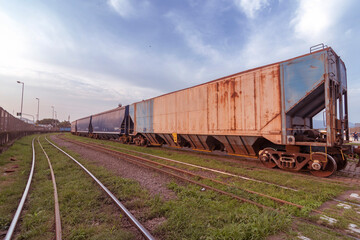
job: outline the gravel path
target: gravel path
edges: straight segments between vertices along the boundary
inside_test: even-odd
[[[167,188],[166,186],[172,179],[168,177],[149,169],[143,168],[114,156],[104,153],[96,151],[91,149],[70,143],[61,139],[56,136],[51,136],[50,139],[60,146],[66,148],[79,154],[84,158],[91,162],[104,167],[109,170],[115,174],[124,178],[133,179],[140,183],[140,185],[149,191],[151,195],[155,195],[159,194],[163,200],[167,200],[176,198],[175,193]]]

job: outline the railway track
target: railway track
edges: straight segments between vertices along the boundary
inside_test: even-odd
[[[12,239],[15,229],[19,219],[27,197],[33,177],[36,159],[36,155],[34,143],[35,139],[34,137],[32,140],[32,164],[27,184],[19,204],[10,226],[4,239],[4,240],[8,240]],[[54,207],[55,211],[54,216],[55,214],[55,239],[57,240],[61,240],[62,238],[61,223],[58,196],[55,177],[51,162],[46,152],[40,142],[38,136],[37,141],[44,154],[47,159],[49,167],[51,173],[51,177],[54,190]]]
[[[78,161],[73,157],[69,154],[56,145],[50,141],[45,137],[45,140],[55,148],[68,157],[73,161],[87,173],[100,187],[112,200],[120,209],[134,226],[135,226],[144,237],[144,238],[149,240],[153,240],[155,239],[147,229],[133,216],[130,212],[118,199],[109,189],[86,168]]]
[[[242,157],[230,158],[226,154],[225,158],[217,153],[200,153],[183,149],[176,149],[167,147],[166,149],[176,152],[184,152],[192,154],[195,156],[203,156],[203,154],[217,160],[232,163],[240,164],[242,169],[253,170],[254,165],[256,168],[263,169],[268,171],[281,172],[283,173],[284,171],[280,169],[274,168],[271,169],[264,166],[260,162],[255,160],[251,158]],[[112,146],[112,148],[117,149],[124,151],[131,152],[145,156],[149,156],[168,161],[177,162],[181,164],[200,168],[204,170],[208,170],[217,173],[238,178],[245,180],[257,182],[261,182],[268,185],[273,185],[281,188],[296,191],[300,190],[293,188],[276,184],[262,180],[252,178],[245,176],[237,175],[230,173],[200,166],[191,164],[188,164],[167,158],[145,153],[127,149],[122,147]],[[360,178],[353,177],[346,175],[344,176],[343,170],[328,178],[321,178],[313,176],[307,172],[291,172],[291,174],[298,176],[304,177],[304,176],[310,180],[314,180],[318,182],[324,182],[322,183],[330,182],[336,184],[351,186],[357,186],[360,182]],[[104,144],[99,143],[98,145],[105,146],[109,146]],[[65,139],[62,137],[63,140],[69,141],[68,137]],[[246,164],[242,163],[246,161]],[[248,167],[250,163],[251,167]],[[360,171],[360,168],[357,169]]]
[[[63,140],[88,148],[101,152],[109,154],[122,159],[142,167],[148,168],[168,175],[176,178],[182,181],[185,181],[219,193],[225,195],[229,196],[240,201],[252,204],[260,208],[280,212],[277,208],[273,208],[262,204],[252,200],[240,197],[237,195],[220,189],[212,186],[207,185],[197,181],[184,177],[183,175],[189,176],[193,178],[198,178],[210,181],[217,184],[231,188],[236,188],[235,186],[213,179],[181,169],[171,166],[133,155],[111,149],[98,144],[94,144],[84,143],[67,139],[63,139]],[[261,197],[270,199],[277,203],[292,206],[300,209],[304,208],[304,206],[286,201],[264,194],[246,189],[237,188],[245,192],[253,194]],[[308,223],[311,222],[311,224],[348,236],[348,237],[357,239],[355,236],[349,235],[346,231],[327,227],[321,224],[305,219],[294,217],[296,221]],[[149,154],[139,153],[141,152],[132,151],[133,153],[146,155],[164,160],[172,160],[165,158]],[[316,210],[311,210],[315,214],[321,214],[321,217],[328,218],[322,211]],[[163,170],[166,168],[167,170]]]
[[[62,238],[62,232],[61,223],[60,212],[58,196],[56,183],[55,176],[51,163],[51,162],[47,154],[39,140],[39,136],[37,139],[38,143],[44,154],[48,162],[50,170],[52,182],[54,190],[54,202],[55,220],[55,229],[56,235],[55,233],[56,239],[57,240],[61,240]]]
[[[21,199],[18,206],[16,211],[9,228],[4,239],[5,240],[10,240],[14,234],[15,228],[17,224],[24,206],[30,187],[32,180],[34,172],[35,164],[35,156],[34,139],[36,138],[33,138],[32,141],[32,163],[30,172],[26,186]]]
[[[348,162],[348,166],[344,169],[340,171],[336,172],[331,176],[327,178],[320,179],[311,175],[306,171],[292,172],[292,174],[300,176],[305,176],[310,179],[312,179],[323,182],[343,183],[348,185],[352,185],[352,186],[360,184],[360,167],[356,167],[356,162]],[[265,169],[271,171],[283,172],[285,171],[277,168],[268,168],[264,166],[261,162],[253,158],[249,158],[245,156],[233,156],[223,155],[219,153],[213,152],[202,152],[200,153],[192,150],[184,149],[179,148],[165,147],[167,150],[175,152],[184,152],[196,155],[204,155],[209,156],[215,159],[219,159],[222,161],[231,162],[235,162],[243,165],[242,168],[247,169],[252,169],[248,166],[256,167],[261,169]]]
[[[262,183],[267,185],[271,185],[276,187],[288,190],[297,192],[299,190],[297,189],[281,185],[270,182],[249,177],[243,175],[235,174],[228,172],[202,166],[179,161],[172,159],[167,158],[158,156],[151,154],[140,152],[119,147],[112,147],[119,150],[126,151],[131,153],[138,154],[151,157],[156,158],[160,160],[164,160],[169,162],[176,163],[191,167],[196,168],[214,173],[220,174],[225,176],[229,176],[241,179],[241,180],[253,182]],[[62,138],[60,139],[71,142],[72,142],[76,144],[80,141],[73,141],[68,139]],[[105,146],[107,145],[101,144],[94,144],[94,146]],[[263,168],[266,169],[268,168]]]

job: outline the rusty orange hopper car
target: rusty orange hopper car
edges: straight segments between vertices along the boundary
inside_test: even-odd
[[[122,141],[130,142],[140,145],[160,145],[164,144],[174,147],[189,147],[196,150],[207,151],[221,150],[233,155],[257,157],[267,167],[272,168],[276,167],[290,171],[309,170],[314,176],[327,177],[346,166],[346,159],[344,153],[347,149],[346,143],[349,139],[346,67],[344,63],[331,47],[323,47],[322,49],[288,60],[245,71],[192,87],[131,104],[125,117],[127,125],[121,124],[126,128],[126,134],[119,133],[117,137]],[[316,115],[321,117],[324,124],[324,132],[314,128],[313,119]]]

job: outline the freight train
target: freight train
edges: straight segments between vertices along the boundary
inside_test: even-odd
[[[349,146],[345,144],[349,139],[347,85],[346,67],[344,63],[331,47],[323,47],[304,55],[284,61],[267,65],[238,73],[195,86],[131,104],[76,120],[71,124],[71,133],[101,139],[116,139],[123,143],[131,143],[141,146],[153,145],[158,146],[165,144],[171,147],[186,147],[202,151],[224,151],[231,155],[250,156],[258,158],[266,167],[273,168],[277,167],[289,171],[309,170],[315,176],[326,177],[345,167],[347,162],[345,154]],[[316,115],[321,116],[326,127],[324,132],[314,128],[313,119]]]

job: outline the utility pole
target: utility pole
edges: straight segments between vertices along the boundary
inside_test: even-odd
[[[22,84],[22,91],[21,106],[20,119],[22,119],[23,106],[23,102],[24,88],[24,82],[18,81],[17,81],[17,83]]]
[[[50,106],[52,107],[52,114],[53,124],[53,128],[55,126],[54,119],[54,106]]]
[[[39,123],[39,102],[40,102],[39,98],[36,98],[36,99],[38,102],[37,115],[37,120]]]
[[[54,119],[54,106],[51,106],[52,110],[52,119]]]

